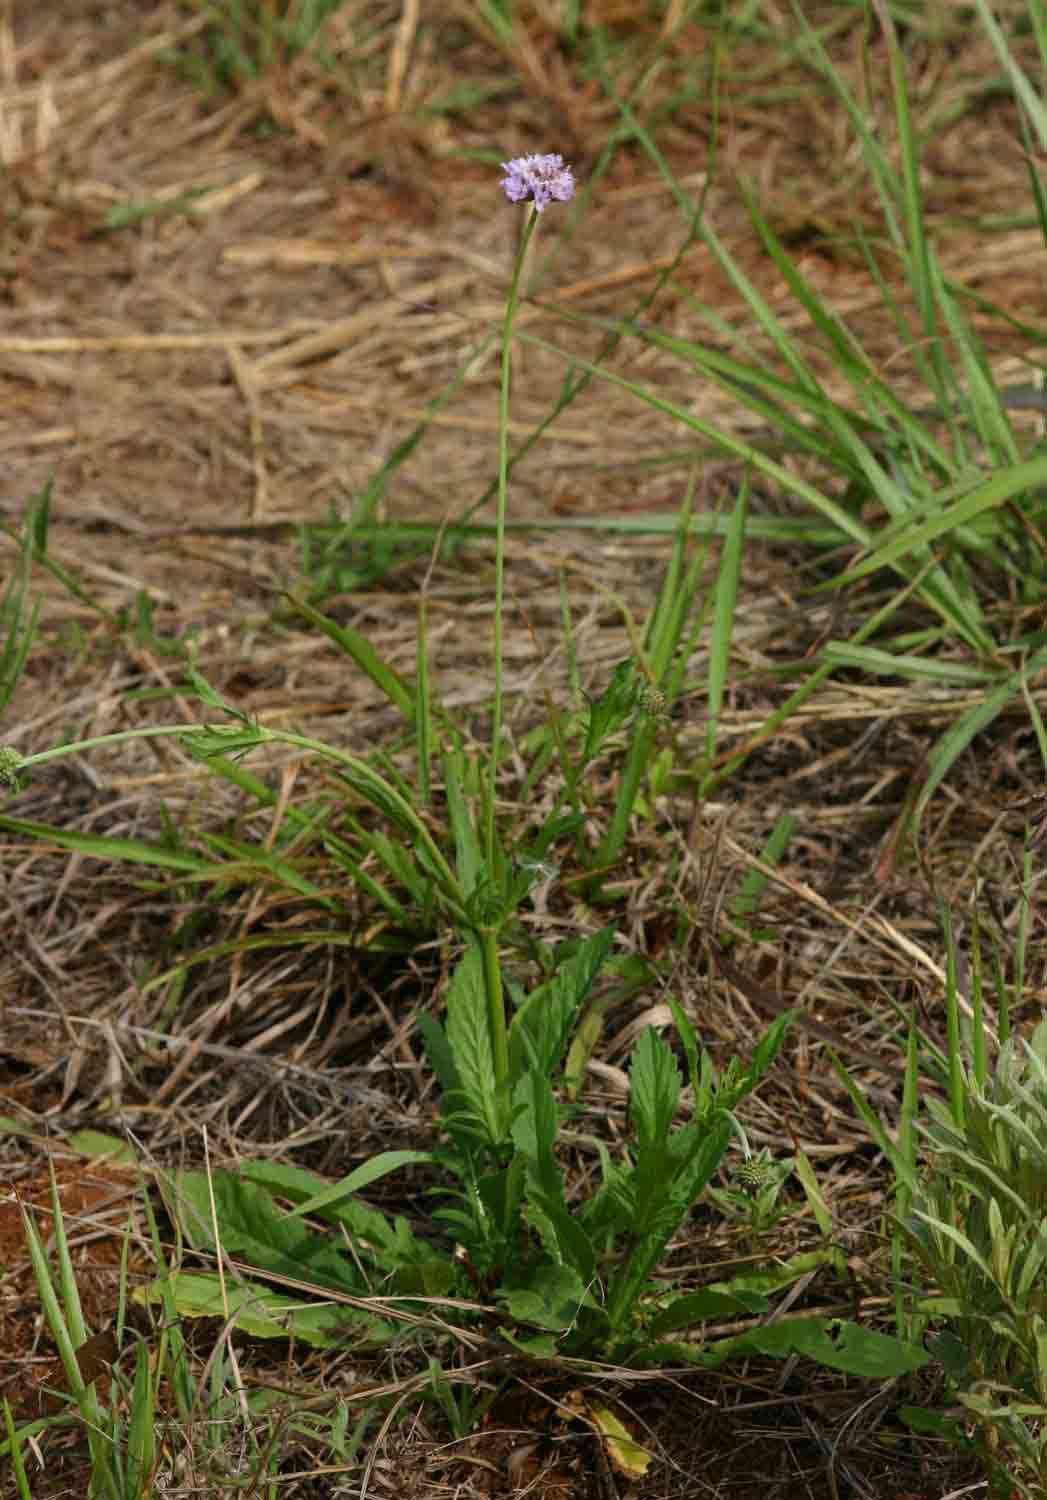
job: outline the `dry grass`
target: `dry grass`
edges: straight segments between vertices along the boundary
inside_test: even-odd
[[[172,48],[205,48],[204,16],[192,6],[74,3],[15,10],[0,3],[0,297],[0,519],[16,527],[27,497],[54,476],[53,555],[96,601],[91,608],[41,570],[44,629],[7,716],[3,739],[22,750],[156,719],[155,688],[187,719],[178,666],[114,619],[146,590],[162,636],[196,639],[203,672],[251,714],[366,750],[397,732],[387,702],[325,642],[280,618],[280,589],[302,582],[293,526],[348,511],[377,468],[428,413],[426,440],[396,470],[380,516],[442,520],[460,514],[493,480],[497,429],[496,346],[442,410],[429,407],[502,314],[518,229],[485,154],[560,148],[586,183],[618,115],[596,84],[581,87],[538,3],[511,58],[462,5],[345,4],[324,26],[334,68],[281,56],[255,80],[209,98],[163,60]],[[668,802],[632,845],[620,926],[635,952],[668,963],[666,987],[685,1000],[716,1056],[742,1052],[773,1009],[799,1003],[813,1018],[746,1119],[754,1144],[803,1145],[818,1166],[852,1262],[856,1300],[875,1287],[884,1205],[878,1169],[821,1045],[829,1036],[888,1116],[898,1097],[901,1049],[885,1029],[884,995],[939,1025],[945,974],[937,902],[963,913],[977,884],[1013,922],[1023,839],[1014,801],[1035,793],[1024,718],[1002,716],[933,805],[920,864],[884,855],[931,732],[961,704],[911,686],[828,684],[708,807]],[[61,1154],[62,1138],[85,1123],[132,1131],[152,1162],[197,1159],[205,1122],[216,1160],[277,1153],[335,1175],[380,1145],[416,1143],[434,1132],[433,1096],[411,1023],[442,978],[439,952],[380,960],[333,949],[246,954],[196,970],[183,997],[141,983],[174,959],[177,927],[198,908],[196,889],[5,835],[0,851],[0,1097],[35,1133],[4,1144],[3,1180],[27,1200],[40,1184],[44,1136],[57,1146],[92,1317],[112,1316],[114,1245],[129,1207],[123,1178]],[[947,1469],[928,1449],[926,1475],[896,1464],[866,1393],[775,1367],[614,1387],[659,1454],[657,1493],[691,1495],[937,1494]],[[732,184],[747,173],[811,276],[905,389],[882,303],[843,235],[874,211],[839,117],[778,39],[753,35],[727,58],[719,164],[705,212],[774,307],[788,306]],[[930,128],[928,195],[948,268],[1023,319],[1043,307],[1042,245],[1034,228],[983,229],[1025,211],[1026,171],[988,49],[942,7],[950,38],[913,44],[917,107]],[[592,531],[511,543],[508,659],[516,735],[543,718],[542,689],[562,693],[561,582],[566,582],[586,683],[599,685],[629,648],[623,605],[641,620],[652,600],[668,544]],[[372,1494],[502,1492],[509,1453],[537,1444],[511,1473],[547,1496],[624,1494],[588,1429],[563,1411],[578,1373],[551,1368],[508,1390],[491,1431],[449,1445],[411,1370],[368,1475]],[[557,321],[556,310],[627,315],[682,239],[680,211],[639,153],[618,149],[573,232],[551,232],[541,299],[521,316],[527,329],[591,356],[600,338]],[[673,513],[690,465],[642,467],[677,441],[672,427],[612,385],[594,383],[513,476],[513,517]],[[275,833],[171,743],[134,742],[39,773],[6,812],[89,832],[160,837],[162,808],[180,828],[228,828],[262,841]],[[807,577],[787,548],[750,546],[735,636],[738,682],[722,725],[725,745],[747,744],[777,697],[774,664],[805,657],[832,625],[830,603],[803,597]],[[442,700],[482,733],[488,685],[492,553],[480,542],[431,573],[432,662]],[[709,933],[785,809],[803,830],[772,879],[760,922],[777,933],[777,971],[730,978],[700,944],[677,950],[678,923]],[[374,587],[327,603],[401,670],[411,670],[423,558],[407,558]],[[16,1222],[2,1221],[0,1344],[11,1358],[2,1389],[24,1410],[43,1354]],[[704,306],[735,322],[743,309],[703,246],[690,248],[646,316],[681,334],[697,335]],[[643,993],[613,1015],[594,1068],[588,1109],[612,1133],[622,1120],[629,1041],[665,1012],[661,994]],[[725,426],[746,420],[659,350],[620,345],[613,367]],[[666,159],[692,194],[703,186],[712,106],[699,91],[675,107],[659,138]],[[198,944],[303,922],[304,910],[257,894],[209,905]],[[563,365],[529,347],[516,368],[512,434],[525,437],[560,387]],[[647,114],[706,63],[714,34],[692,21],[669,42],[662,70],[641,96]],[[673,1254],[679,1274],[736,1260],[741,1247],[711,1216]],[[825,4],[835,57],[863,83],[861,18]],[[696,699],[673,729],[678,760],[699,753],[702,709]],[[76,1485],[77,1452],[53,1450],[40,1496]],[[632,46],[654,46],[658,29],[593,1]],[[286,1494],[358,1494],[360,1473],[303,1480]],[[280,753],[269,768],[288,797],[314,775]],[[337,1377],[291,1353],[281,1383],[300,1386]],[[1022,340],[992,324],[991,353],[1003,380]],[[738,481],[718,459],[700,480],[710,507]],[[1045,995],[1042,945],[1034,941],[1026,1004],[1037,1015]],[[390,1378],[357,1368],[337,1374],[343,1392]],[[439,109],[454,86],[476,89],[468,109]],[[246,1350],[243,1372],[273,1370],[270,1351]],[[108,227],[114,210],[152,206],[126,228]],[[492,1381],[500,1369],[484,1361],[465,1379]]]

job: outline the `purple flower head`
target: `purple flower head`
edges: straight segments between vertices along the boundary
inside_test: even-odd
[[[552,201],[567,202],[573,197],[575,189],[574,178],[570,167],[564,165],[562,156],[557,153],[522,156],[501,164],[506,174],[501,183],[508,199],[514,203],[532,199],[536,211],[540,213]]]

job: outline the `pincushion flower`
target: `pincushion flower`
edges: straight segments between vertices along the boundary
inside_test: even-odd
[[[501,165],[507,175],[502,179],[502,186],[508,199],[514,203],[532,199],[536,212],[541,213],[551,201],[567,202],[573,197],[575,189],[573,173],[559,153],[529,155],[515,158]]]

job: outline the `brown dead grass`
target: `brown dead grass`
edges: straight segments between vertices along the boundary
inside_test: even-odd
[[[0,294],[0,519],[17,526],[26,497],[54,478],[53,555],[109,613],[148,590],[161,634],[197,637],[201,670],[249,712],[360,749],[390,739],[398,727],[384,699],[323,640],[272,624],[281,589],[300,580],[292,525],[349,509],[381,463],[428,413],[430,428],[381,501],[384,517],[451,518],[485,492],[495,471],[498,370],[494,344],[446,407],[430,406],[502,314],[519,224],[478,152],[562,148],[586,184],[617,115],[596,84],[580,85],[537,4],[515,55],[506,57],[460,5],[346,4],[324,30],[336,70],[279,58],[258,81],[208,99],[161,60],[173,46],[202,46],[202,17],[190,6],[63,2],[59,7],[0,8]],[[776,1007],[797,1002],[815,1018],[746,1119],[754,1144],[805,1148],[818,1165],[854,1265],[856,1298],[874,1289],[884,1207],[878,1175],[821,1045],[830,1036],[888,1115],[897,1097],[900,1051],[883,1029],[885,995],[940,1023],[944,977],[937,899],[963,911],[978,880],[1013,921],[1022,829],[1006,807],[1039,789],[1025,720],[1004,715],[940,795],[927,826],[923,865],[879,863],[930,736],[963,706],[958,696],[858,682],[827,686],[702,814],[667,802],[655,827],[638,834],[622,886],[624,939],[640,954],[673,961],[668,987],[690,1006],[716,1056],[745,1050]],[[431,1135],[434,1103],[411,1024],[441,978],[436,954],[367,964],[324,949],[248,955],[196,971],[184,1003],[165,1013],[169,990],[141,991],[144,969],[163,966],[197,892],[5,836],[0,857],[6,920],[0,959],[2,1106],[57,1138],[83,1122],[132,1129],[153,1161],[197,1155],[204,1122],[217,1159],[278,1152],[335,1175],[375,1148]],[[789,307],[733,186],[744,173],[820,288],[904,389],[891,327],[844,235],[856,217],[876,230],[875,207],[839,113],[776,43],[757,39],[731,50],[724,87],[721,156],[706,213],[773,307]],[[859,1493],[939,1493],[940,1461],[912,1447],[899,1468],[865,1394],[773,1368],[619,1392],[661,1457],[654,1489],[667,1495],[831,1495],[846,1477]],[[1027,211],[1026,171],[1010,107],[989,86],[996,63],[944,6],[945,39],[912,44],[917,111],[936,130],[926,152],[928,200],[948,268],[1023,320],[1044,308],[1043,246],[1032,228],[987,234],[978,223]],[[641,620],[653,600],[666,546],[594,533],[511,543],[508,657],[517,734],[542,718],[542,688],[563,689],[560,582],[566,580],[586,682],[598,685],[629,648],[622,605]],[[563,1415],[574,1376],[537,1371],[529,1409],[515,1387],[489,1433],[449,1446],[415,1394],[377,1449],[371,1492],[503,1492],[507,1471],[547,1496],[621,1493],[589,1428]],[[8,715],[3,740],[29,752],[67,736],[196,715],[190,703],[135,701],[129,691],[177,687],[180,669],[40,573],[45,628]],[[638,150],[618,149],[572,234],[566,214],[542,230],[549,272],[522,325],[585,355],[600,339],[556,320],[555,310],[628,314],[671,258],[684,232],[670,193]],[[689,468],[644,470],[638,462],[680,441],[666,420],[597,381],[516,471],[510,499],[514,517],[674,511]],[[42,770],[6,812],[109,835],[159,836],[161,802],[177,825],[273,834],[172,744],[135,743]],[[830,624],[829,604],[804,600],[795,557],[754,545],[747,559],[725,744],[747,744],[781,691],[770,667],[811,651]],[[443,700],[483,732],[491,611],[491,551],[480,545],[430,578],[432,665]],[[674,911],[707,933],[786,808],[800,827],[761,917],[778,935],[778,969],[729,984],[700,944],[677,951]],[[412,670],[420,560],[331,605],[402,671]],[[736,323],[742,306],[702,246],[694,246],[645,315],[666,329],[697,336],[704,304]],[[4,1233],[0,1343],[12,1360],[2,1388],[23,1409],[39,1344],[22,1252]],[[613,1019],[593,1070],[590,1110],[611,1129],[624,1118],[628,1048],[644,1024],[668,1019],[662,996],[646,994]],[[660,351],[621,344],[612,366],[726,426],[747,421]],[[708,96],[677,105],[658,140],[689,193],[702,189],[711,124]],[[524,346],[514,373],[513,438],[525,437],[560,388],[562,363]],[[305,921],[303,910],[257,896],[212,907],[203,941]],[[649,110],[709,54],[713,36],[692,22],[671,39],[662,73],[640,98]],[[114,1280],[106,1236],[86,1234],[80,1260],[92,1322],[111,1317]],[[738,1257],[731,1234],[702,1219],[674,1255],[680,1275]],[[9,1141],[3,1176],[20,1197],[41,1172],[37,1145]],[[1022,340],[984,320],[993,363],[1007,379]],[[862,87],[862,34],[840,23],[833,51]],[[491,97],[458,114],[424,112],[463,81]],[[279,753],[269,767],[290,796],[316,774]],[[652,46],[657,28],[595,2],[591,11]],[[114,208],[144,202],[172,204],[123,230],[105,227]],[[697,699],[674,728],[678,758],[701,741]],[[356,1494],[358,1479],[314,1476],[294,1494]],[[718,460],[701,477],[710,505],[738,479]],[[1042,944],[1034,943],[1027,1001],[1033,1015],[1044,998]],[[47,1459],[58,1486],[74,1477],[56,1448]],[[68,1202],[73,1225],[96,1223],[91,1204]]]

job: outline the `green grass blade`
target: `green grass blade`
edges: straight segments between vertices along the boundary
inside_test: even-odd
[[[342,626],[294,595],[287,594],[290,603],[304,618],[349,656],[412,725],[416,721],[416,700],[410,688],[397,673],[383,662],[368,640],[350,627]]]
[[[940,912],[946,951],[946,979],[945,998],[946,1020],[946,1051],[948,1066],[949,1096],[952,1119],[957,1129],[963,1133],[967,1107],[966,1073],[962,1051],[957,979],[956,945],[950,910],[944,903]]]
[[[127,1467],[127,1493],[129,1497],[144,1497],[148,1494],[147,1486],[153,1472],[156,1456],[156,1392],[152,1374],[149,1349],[143,1338],[136,1341],[136,1357],[135,1374],[130,1398],[131,1414],[128,1432]]]
[[[33,559],[41,548],[41,535],[45,546],[50,487],[49,483],[42,493],[30,503],[23,526],[20,548],[20,565],[13,574],[0,602],[0,634],[3,638],[3,647],[0,651],[0,712],[10,702],[23,670],[38,624],[41,602],[38,597],[26,612],[26,600]]]
[[[56,1344],[70,1393],[75,1397],[84,1424],[92,1462],[92,1480],[105,1500],[123,1500],[113,1473],[107,1423],[93,1384],[84,1386],[75,1352],[87,1337],[52,1167],[52,1203],[56,1244],[59,1260],[59,1279],[65,1310],[60,1302],[35,1224],[23,1208],[23,1221],[30,1258],[43,1309]]]
[[[418,791],[421,805],[427,809],[432,804],[432,707],[430,687],[427,623],[428,619],[426,591],[424,587],[419,593],[416,642],[416,668],[414,702],[414,717],[418,774]]]
[[[760,869],[753,869],[746,874],[739,892],[731,903],[730,912],[735,922],[743,925],[748,923],[757,913],[761,899],[769,883],[769,875]],[[779,816],[771,833],[759,854],[762,864],[774,870],[781,862],[796,827],[796,817],[790,813],[784,813]]]
[[[961,715],[939,739],[928,757],[927,774],[913,812],[913,827],[918,827],[929,801],[958,758],[981,730],[991,723],[1020,689],[1020,674],[1016,673],[1009,676],[980,702]]]
[[[692,431],[699,433],[719,449],[766,476],[788,493],[803,501],[825,518],[839,534],[868,548],[872,539],[868,529],[844,507],[751,443],[706,423],[692,412],[612,370],[596,366],[575,356],[570,356],[558,346],[538,337],[519,331],[516,338],[563,359],[573,357],[576,363],[609,383],[616,385],[652,408],[672,418]]]
[[[32,1500],[21,1451],[21,1440],[19,1432],[16,1430],[9,1402],[5,1395],[3,1402],[4,1428],[7,1434],[7,1452],[14,1477],[18,1500]]]
[[[908,680],[950,683],[958,687],[986,685],[997,680],[999,674],[988,667],[856,645],[850,642],[828,641],[823,649],[823,659],[833,667],[861,671],[873,676],[901,677]]]
[[[1038,137],[1041,151],[1047,150],[1047,106],[1016,62],[1007,44],[1006,39],[992,11],[985,0],[973,0],[983,27],[1009,79],[1015,95]],[[1047,50],[1047,22],[1044,18],[1042,0],[1030,0],[1027,11],[1032,19],[1042,61]]]
[[[936,513],[908,523],[893,533],[880,545],[874,545],[866,558],[834,580],[834,587],[845,586],[881,567],[895,564],[910,553],[976,519],[984,513],[1028,491],[1047,486],[1047,457],[1039,457],[1012,465],[966,491],[960,498]]]
[[[741,574],[749,495],[749,483],[747,473],[731,515],[716,585],[712,637],[710,647],[706,697],[707,726],[706,731],[706,757],[710,764],[715,758],[719,721],[729,673],[735,611]]]

